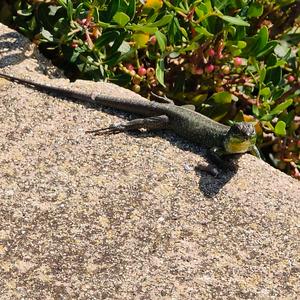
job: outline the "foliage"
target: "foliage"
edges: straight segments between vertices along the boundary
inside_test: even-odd
[[[179,103],[193,103],[200,112],[218,121],[224,122],[244,120],[255,123],[259,139],[259,145],[266,158],[279,168],[300,179],[300,157],[300,128],[300,52],[299,48],[300,38],[300,2],[296,0],[283,0],[279,1],[265,0],[175,0],[171,1],[155,0],[138,1],[132,0],[83,0],[24,1],[18,0],[15,5],[14,25],[37,44],[61,66],[67,66],[66,70],[71,70],[71,76],[97,80],[102,79],[124,85],[148,97],[153,93],[170,97]]]

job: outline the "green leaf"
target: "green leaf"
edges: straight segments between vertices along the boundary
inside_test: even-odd
[[[278,44],[275,48],[274,51],[276,55],[282,58],[285,57],[288,53],[290,49],[288,45],[289,44],[284,43],[280,43],[282,44]]]
[[[73,4],[71,0],[68,0],[67,5],[67,9],[68,19],[71,20],[72,20],[73,14]]]
[[[222,104],[224,104],[231,103],[232,99],[232,94],[228,92],[219,92],[214,94],[213,93],[212,98],[213,98],[215,103]]]
[[[153,13],[148,15],[146,20],[146,24],[149,24],[147,25],[154,23],[157,19],[159,15],[158,12],[153,12]]]
[[[277,45],[279,43],[276,41],[269,41],[265,47],[255,56],[258,58],[260,58],[266,56],[272,52]]]
[[[221,10],[229,4],[227,3],[232,1],[229,0],[216,0],[214,4],[217,9],[220,10]]]
[[[164,26],[168,24],[172,21],[173,17],[173,15],[165,15],[165,16],[160,19],[160,20],[155,22],[151,24],[147,24],[148,26],[155,27],[160,27]]]
[[[289,33],[291,34],[287,34],[282,37],[283,40],[287,41],[287,42],[292,44],[296,44],[300,43],[300,33]]]
[[[274,131],[277,136],[286,136],[286,124],[285,122],[280,120],[281,121],[278,121],[275,127]]]
[[[58,3],[62,6],[66,8],[67,8],[67,1],[69,0],[57,0]]]
[[[260,69],[259,73],[260,79],[260,83],[264,82],[266,75],[266,67],[265,69],[264,67]]]
[[[207,14],[207,11],[205,11],[202,9],[200,9],[200,5],[199,7],[195,7],[195,12],[198,18],[201,19],[202,19],[206,12]]]
[[[109,44],[109,43],[115,41],[117,37],[118,39],[119,33],[120,32],[114,31],[108,31],[104,33],[97,39],[96,40],[94,44],[95,48],[99,48],[98,49]]]
[[[252,111],[255,116],[258,117],[259,117],[260,113],[259,109],[257,105],[253,105],[252,107]]]
[[[176,52],[171,52],[168,56],[170,57],[168,58],[175,59],[173,58],[178,58],[180,55],[180,53]]]
[[[175,16],[172,21],[170,23],[168,27],[168,38],[171,44],[176,44],[178,38],[179,40],[180,38],[180,29],[179,31],[180,25],[178,20]]]
[[[264,128],[268,130],[266,131],[274,131],[274,127],[270,121],[266,121],[268,122],[264,122],[263,125]]]
[[[276,86],[281,82],[282,78],[282,68],[280,67],[276,67],[278,68],[273,68],[268,70],[267,72],[265,81],[266,83],[271,81],[272,82],[274,86]]]
[[[208,96],[208,94],[198,94],[191,99],[193,104],[198,105],[198,106],[206,100]]]
[[[278,89],[274,89],[272,92],[272,97],[275,102],[284,92],[284,89],[282,88],[276,88]]]
[[[286,65],[287,62],[284,60],[278,60],[274,65],[267,67],[267,70],[273,69],[278,67],[282,67],[282,66]]]
[[[235,38],[236,34],[236,30],[237,31],[235,26],[227,26],[227,29],[228,33],[233,37],[231,38]]]
[[[244,41],[238,41],[237,43],[237,47],[240,49],[242,49],[246,47],[247,45],[248,44]]]
[[[158,28],[156,27],[141,25],[137,24],[132,24],[134,25],[127,25],[126,28],[133,31],[142,32],[151,34],[155,34],[156,31],[158,31]]]
[[[206,7],[208,12],[212,12],[213,10],[211,2],[211,0],[204,0],[204,3]]]
[[[115,53],[104,60],[103,59],[103,64],[107,65],[111,67],[111,66],[115,66],[119,61],[119,59],[121,55],[121,53],[119,52],[115,52]]]
[[[275,116],[279,115],[281,113],[286,109],[292,104],[293,104],[293,100],[291,99],[289,99],[284,102],[279,104],[269,113],[264,115],[261,119],[261,121],[271,121],[274,117]]]
[[[200,34],[193,38],[195,39],[192,40],[196,41],[200,39],[200,38],[204,36],[209,37],[213,37],[214,35],[207,30],[207,28],[201,26],[197,26],[196,28],[195,26],[195,31]]]
[[[124,41],[123,41],[121,45],[119,46],[118,50],[122,55],[129,52],[131,49],[131,48],[128,42]]]
[[[187,39],[188,39],[188,34],[184,27],[180,27],[179,29],[182,35]]]
[[[288,114],[281,116],[280,116],[282,121],[284,121],[286,123],[287,127],[290,127],[291,125],[294,121],[296,113],[295,110],[291,110]]]
[[[120,5],[120,0],[112,0],[114,1],[109,1],[109,6],[108,4],[107,11],[105,12],[103,12],[104,21],[107,22],[111,21],[114,15],[119,11]]]
[[[136,12],[136,1],[134,0],[129,0],[129,2],[126,12],[126,14],[130,17],[131,21],[134,17]]]
[[[271,93],[270,88],[268,87],[263,88],[260,92],[260,95],[265,97],[269,97]]]
[[[125,32],[120,32],[122,33],[117,32],[119,34],[115,36],[117,37],[116,38],[113,43],[112,41],[110,44],[111,48],[111,51],[112,53],[117,51],[123,53],[121,48],[122,44],[124,48],[126,46],[123,44],[127,43],[128,47],[129,46],[127,42],[124,41],[126,34]]]
[[[266,62],[268,67],[265,81],[266,83],[268,82],[272,82],[274,86],[276,86],[281,82],[282,78],[282,68],[279,66],[276,67],[277,61],[278,63],[277,57],[275,54],[271,53],[267,58]],[[281,65],[281,64],[282,63],[278,64]]]
[[[269,55],[266,60],[266,64],[268,67],[267,69],[272,66],[274,66],[277,62],[277,56],[273,53]]]
[[[49,16],[55,16],[56,12],[63,7],[59,6],[50,5],[49,8]]]
[[[156,36],[159,47],[162,53],[164,52],[166,47],[167,39],[165,35],[159,31],[157,31],[156,33],[155,31],[155,36]]]
[[[200,44],[194,42],[190,43],[190,45],[184,48],[185,47],[176,50],[179,52],[180,53],[185,53],[189,51],[193,51],[197,49],[199,49],[199,45]]]
[[[270,114],[273,115],[277,115],[279,114],[286,109],[291,105],[293,104],[293,100],[291,99],[289,99],[285,101],[284,102],[279,104],[272,110],[271,110]]]
[[[17,14],[23,16],[28,16],[32,15],[33,12],[31,7],[27,9],[19,10],[18,9]]]
[[[256,44],[253,50],[256,56],[257,55],[258,55],[260,51],[262,51],[266,46],[268,41],[269,35],[268,28],[265,26],[263,26],[259,31],[257,35],[257,39]]]
[[[263,13],[263,5],[255,2],[251,4],[248,10],[247,15],[249,18],[254,17],[258,17],[262,15]]]
[[[114,15],[113,20],[121,26],[123,27],[130,21],[130,17],[124,13],[122,12],[118,12]]]
[[[246,38],[247,46],[248,47],[244,48],[244,55],[247,56],[252,56],[257,57],[260,53],[261,52],[265,50],[268,42],[268,36],[269,38],[268,30],[266,26],[263,26],[258,32],[255,36]]]
[[[251,25],[247,22],[237,17],[233,17],[224,15],[219,15],[217,16],[224,20],[232,24],[239,26],[249,26]]]
[[[161,85],[165,87],[164,78],[164,69],[165,71],[164,61],[163,59],[159,59],[157,60],[156,69],[156,76],[158,81]]]
[[[48,31],[43,28],[41,32],[42,37],[46,40],[52,42],[54,41],[53,35]]]

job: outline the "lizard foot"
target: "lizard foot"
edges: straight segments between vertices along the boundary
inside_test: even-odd
[[[160,115],[162,116],[157,116],[146,118],[136,119],[120,124],[110,125],[109,127],[86,131],[86,133],[91,133],[95,135],[114,134],[115,134],[128,131],[138,130],[143,128],[148,130],[152,130],[163,129],[167,126],[169,119],[166,115]]]
[[[85,133],[97,135],[114,134],[120,133],[125,131],[126,130],[124,126],[121,124],[117,124],[107,127],[93,130],[89,130],[85,132]]]
[[[217,177],[219,175],[220,171],[219,169],[213,166],[209,165],[200,164],[195,167],[196,172],[197,171],[202,171],[211,175],[215,177]]]

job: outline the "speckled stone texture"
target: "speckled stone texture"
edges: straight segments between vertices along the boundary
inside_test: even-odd
[[[85,134],[85,130],[111,124],[134,116],[107,109],[94,108],[41,93],[27,87],[0,79],[0,299],[201,299],[299,299],[299,217],[300,183],[250,155],[244,155],[239,161],[239,170],[235,173],[226,172],[217,178],[193,169],[197,164],[205,161],[202,150],[169,133],[133,135],[124,134],[95,137]],[[0,24],[0,71],[22,76],[43,82],[50,82],[46,75],[58,78],[60,73],[38,53],[27,54],[31,51],[28,40]],[[110,84],[79,81],[71,87],[121,95],[139,96]],[[70,86],[66,79],[54,79],[53,84]]]

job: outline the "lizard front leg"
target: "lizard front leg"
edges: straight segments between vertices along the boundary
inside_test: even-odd
[[[123,132],[138,130],[143,128],[149,130],[153,130],[164,129],[167,127],[169,120],[168,116],[164,115],[160,115],[162,116],[156,116],[152,117],[135,119],[124,123],[110,125],[109,127],[86,131],[86,133],[92,133],[96,135],[109,134],[115,134]]]
[[[255,144],[250,151],[250,153],[260,159],[262,159],[262,156],[257,146]]]
[[[222,148],[216,147],[212,147],[209,152],[209,156],[213,163],[214,163],[220,168],[224,170],[226,170],[235,171],[237,167],[236,162],[236,160],[243,154],[239,153],[226,153]]]
[[[198,165],[196,169],[199,170],[203,171],[210,174],[214,176],[218,176],[220,172],[220,170],[226,170],[235,171],[237,167],[233,159],[238,157],[241,155],[239,154],[226,154],[226,152],[220,148],[218,147],[214,147],[208,150],[208,156],[209,160],[216,166],[210,165],[212,164],[206,165]]]

